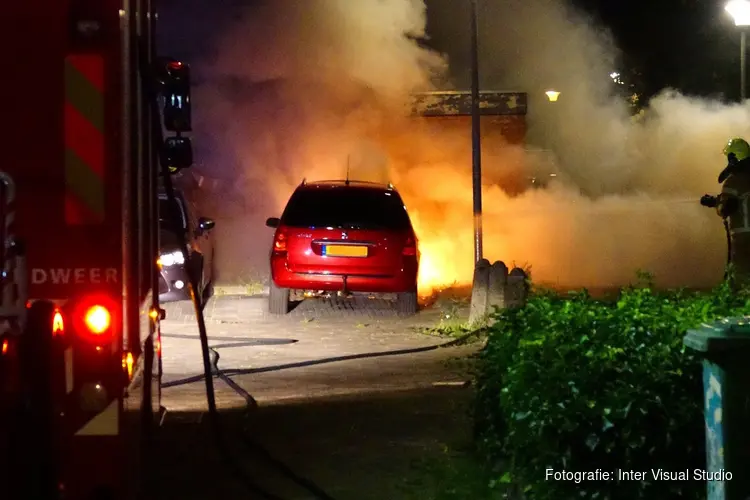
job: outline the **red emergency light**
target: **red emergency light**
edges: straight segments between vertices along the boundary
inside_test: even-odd
[[[85,298],[77,303],[73,309],[71,319],[73,323],[75,333],[80,337],[90,342],[97,344],[105,343],[112,340],[117,323],[118,314],[117,303],[110,297],[106,295],[93,295]]]
[[[101,335],[108,331],[111,326],[111,314],[106,307],[98,304],[96,304],[89,307],[86,311],[84,317],[84,322],[89,332],[95,335]]]

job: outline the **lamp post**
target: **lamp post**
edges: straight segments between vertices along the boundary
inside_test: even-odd
[[[483,258],[482,198],[481,153],[479,88],[478,49],[477,0],[470,0],[471,12],[471,101],[472,135],[472,174],[473,196],[474,242],[474,252],[475,264]]]
[[[730,14],[734,21],[736,26],[740,28],[741,37],[740,58],[740,92],[741,100],[744,102],[746,95],[746,34],[747,30],[750,25],[750,0],[731,0],[725,7],[726,12]]]

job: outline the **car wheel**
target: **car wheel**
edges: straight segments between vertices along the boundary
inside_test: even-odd
[[[418,307],[418,299],[416,291],[411,291],[397,294],[397,305],[398,313],[402,315],[412,315],[417,313]]]
[[[281,288],[275,285],[271,279],[269,290],[269,312],[272,314],[283,315],[289,313],[290,303],[290,289],[285,288]]]

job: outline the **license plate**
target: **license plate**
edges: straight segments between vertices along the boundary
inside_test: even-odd
[[[323,249],[323,254],[327,256],[342,257],[367,257],[368,253],[368,249],[367,246],[355,245],[326,245]]]

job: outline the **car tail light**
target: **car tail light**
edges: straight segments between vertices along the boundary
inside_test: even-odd
[[[274,255],[285,255],[287,251],[287,238],[286,234],[282,231],[277,231],[274,238],[273,251]]]
[[[403,256],[417,256],[417,239],[413,236],[409,236],[406,241],[403,248]]]

